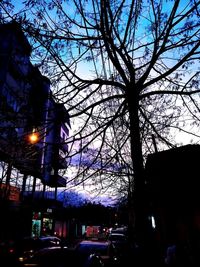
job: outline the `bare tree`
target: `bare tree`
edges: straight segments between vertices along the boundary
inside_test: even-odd
[[[146,218],[145,184],[144,169],[145,154],[153,150],[152,134],[155,138],[158,149],[179,145],[174,137],[180,131],[199,138],[196,130],[199,124],[199,68],[200,22],[199,18],[200,6],[200,1],[196,0],[181,1],[177,0],[170,1],[136,0],[51,0],[26,0],[20,10],[12,16],[8,1],[1,1],[1,18],[3,22],[14,18],[20,22],[24,30],[30,36],[34,48],[31,60],[40,67],[41,71],[51,79],[55,95],[58,101],[65,103],[71,118],[78,126],[69,140],[70,147],[69,156],[78,155],[78,166],[76,176],[76,183],[83,183],[89,179],[94,183],[110,186],[116,183],[116,176],[121,184],[120,176],[126,175],[129,186],[131,209],[135,213],[132,221],[138,233],[144,233]]]

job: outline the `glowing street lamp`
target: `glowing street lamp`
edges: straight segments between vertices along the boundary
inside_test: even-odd
[[[31,134],[29,134],[28,139],[31,144],[34,144],[38,142],[39,140],[39,133],[35,131],[35,128]]]

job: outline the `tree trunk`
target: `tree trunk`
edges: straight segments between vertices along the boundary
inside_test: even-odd
[[[145,183],[144,170],[142,148],[142,144],[140,136],[139,113],[138,115],[139,105],[138,97],[136,90],[134,90],[137,94],[133,95],[133,90],[129,90],[128,89],[129,93],[127,99],[129,112],[130,124],[130,134],[131,150],[131,154],[133,166],[133,181],[132,185],[131,194],[129,197],[129,226],[130,234],[134,235],[134,239],[143,244],[145,241],[147,234],[147,205],[145,191]]]

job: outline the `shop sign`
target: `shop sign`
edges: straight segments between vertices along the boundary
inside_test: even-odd
[[[2,198],[3,198],[7,197],[6,198],[12,201],[16,201],[16,202],[20,200],[20,189],[17,187],[11,185],[7,185],[3,183],[1,183],[0,186],[0,194]]]

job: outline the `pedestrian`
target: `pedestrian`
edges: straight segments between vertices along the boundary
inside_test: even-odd
[[[171,245],[170,243],[166,250],[166,254],[164,260],[165,265],[171,267],[177,266],[175,265],[177,264],[176,259],[177,255],[175,254],[177,253],[176,250],[177,248],[175,243],[171,243]]]
[[[195,263],[193,255],[193,250],[191,245],[191,241],[189,235],[188,228],[186,224],[179,222],[177,225],[176,230],[172,238],[167,247],[164,262],[166,267],[194,267]]]

